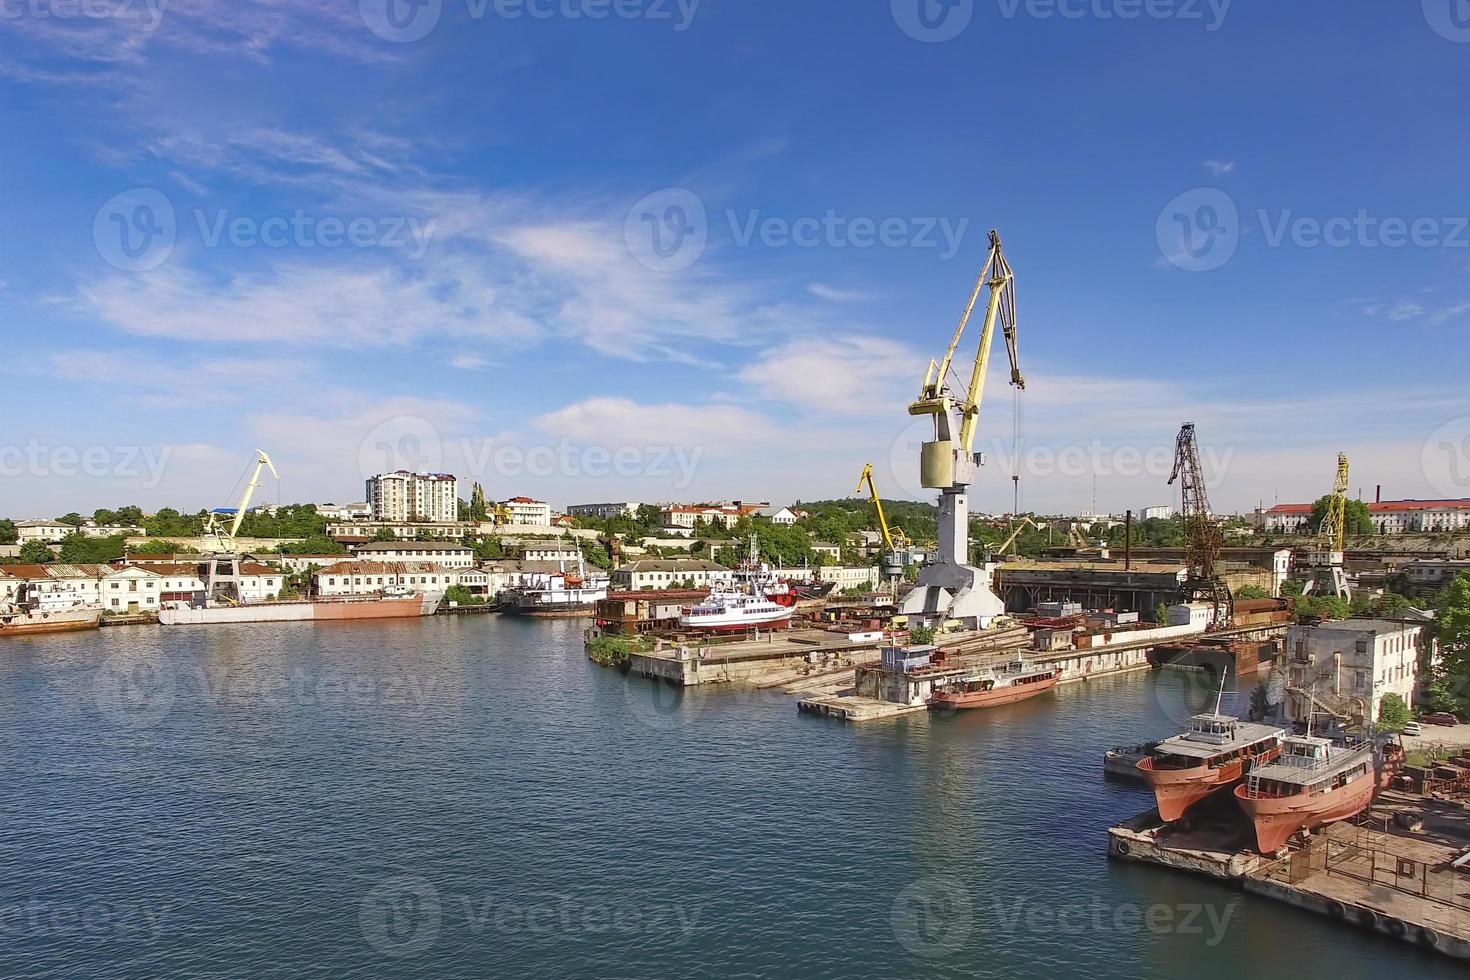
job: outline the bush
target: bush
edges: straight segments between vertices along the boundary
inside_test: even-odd
[[[447,601],[454,603],[460,606],[475,606],[482,605],[487,601],[484,597],[473,594],[465,586],[455,585],[446,590],[444,597]]]
[[[1379,716],[1378,721],[1379,727],[1393,731],[1399,731],[1412,720],[1412,715],[1407,705],[1399,695],[1390,693],[1384,695],[1380,702]]]
[[[634,652],[645,652],[652,649],[653,641],[646,637],[628,637],[599,635],[587,643],[587,652],[590,659],[602,666],[619,667],[626,665]]]
[[[933,643],[935,636],[935,629],[928,627],[916,627],[910,629],[908,635],[909,642],[914,645],[928,645]]]

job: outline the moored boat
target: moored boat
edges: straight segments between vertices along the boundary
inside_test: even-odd
[[[1213,713],[1194,715],[1185,733],[1161,741],[1136,765],[1139,774],[1154,792],[1160,816],[1165,821],[1178,821],[1195,804],[1216,792],[1233,786],[1255,767],[1271,761],[1279,755],[1286,732],[1279,727],[1242,721],[1219,713]]]
[[[158,612],[161,625],[210,625],[230,623],[251,623],[305,621],[340,621],[420,617],[436,614],[442,593],[408,593],[401,595],[347,596],[306,600],[165,607]]]
[[[681,628],[710,632],[731,632],[761,627],[780,628],[789,624],[794,607],[776,602],[764,596],[723,590],[717,588],[698,604],[685,608],[680,615],[679,624]]]
[[[99,606],[89,606],[76,602],[57,601],[48,594],[32,590],[28,583],[21,582],[8,600],[0,602],[0,636],[14,636],[66,632],[99,628],[104,609]]]
[[[1358,815],[1371,804],[1379,784],[1376,774],[1381,753],[1372,742],[1351,748],[1334,745],[1329,739],[1307,735],[1287,737],[1278,761],[1255,769],[1246,782],[1234,789],[1235,798],[1254,825],[1258,851],[1269,856],[1283,848],[1294,833]]]
[[[1035,697],[1055,687],[1061,675],[1061,668],[1035,668],[1018,661],[995,669],[988,668],[950,683],[934,692],[929,702],[931,707],[946,709],[978,709],[1013,703]]]

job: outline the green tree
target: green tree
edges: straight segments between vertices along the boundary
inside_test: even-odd
[[[1350,536],[1362,536],[1374,534],[1374,525],[1367,505],[1361,501],[1353,499],[1347,499],[1345,509],[1345,533]],[[1302,529],[1303,533],[1317,533],[1326,517],[1331,497],[1330,493],[1321,497],[1313,504],[1310,520]]]
[[[107,525],[119,523],[116,512],[103,508],[97,508],[93,513],[92,518],[95,523],[99,525]]]
[[[80,527],[85,523],[85,519],[79,514],[75,512],[71,512],[55,519],[58,523],[70,525],[74,527]]]
[[[445,600],[461,606],[473,606],[482,605],[487,601],[484,597],[475,595],[467,588],[461,585],[455,585],[447,589],[444,595]]]
[[[488,504],[484,490],[480,482],[474,482],[469,503],[468,519],[476,522],[485,522],[488,517]]]
[[[1441,650],[1441,663],[1437,679],[1444,680],[1460,705],[1470,704],[1470,659],[1470,573],[1461,573],[1437,598],[1435,605],[1437,614],[1434,628]]]
[[[1380,702],[1378,723],[1380,727],[1394,731],[1399,731],[1412,720],[1412,715],[1408,706],[1398,694],[1390,693],[1384,695]]]
[[[1296,620],[1299,622],[1311,619],[1330,620],[1348,619],[1352,612],[1350,601],[1334,596],[1298,596],[1293,603],[1293,610]]]
[[[54,560],[55,555],[47,545],[37,541],[29,541],[21,546],[18,556],[20,562],[28,564],[48,563]]]
[[[60,561],[68,563],[106,563],[123,556],[125,549],[125,536],[120,535],[98,538],[92,538],[80,533],[73,533],[62,539],[58,556]]]
[[[397,540],[397,536],[392,529],[384,527],[379,529],[372,537],[372,541],[377,542],[389,542]]]
[[[13,520],[8,519],[0,519],[0,544],[14,544],[18,539],[18,530]]]
[[[145,518],[141,509],[134,505],[128,505],[117,508],[114,513],[118,522],[131,525],[141,525]]]
[[[1237,599],[1262,599],[1271,598],[1266,589],[1260,586],[1252,584],[1243,585],[1233,596]]]
[[[277,549],[278,553],[288,555],[339,555],[346,554],[348,549],[340,543],[333,539],[324,535],[313,535],[297,542],[290,542],[280,545]]]

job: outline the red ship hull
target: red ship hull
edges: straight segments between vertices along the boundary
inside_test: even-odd
[[[1294,833],[1358,815],[1372,803],[1377,787],[1377,778],[1372,768],[1339,788],[1313,796],[1298,794],[1287,796],[1250,796],[1246,785],[1239,786],[1234,791],[1237,802],[1253,822],[1259,851],[1266,855],[1274,854],[1284,847]]]
[[[1189,809],[1202,800],[1237,783],[1244,777],[1247,758],[1243,757],[1213,769],[1204,764],[1188,768],[1156,768],[1154,757],[1150,756],[1139,761],[1136,769],[1153,790],[1161,819],[1169,823],[1181,819]],[[1281,753],[1278,747],[1252,757],[1260,765],[1275,759]]]
[[[1056,669],[1048,678],[1033,683],[1003,686],[986,691],[940,692],[930,699],[930,707],[946,709],[981,709],[1014,703],[1032,698],[1055,688],[1062,672]]]

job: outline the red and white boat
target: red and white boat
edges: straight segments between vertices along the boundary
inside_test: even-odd
[[[977,674],[968,676],[934,691],[929,703],[932,708],[947,709],[978,709],[1008,704],[1032,698],[1055,688],[1062,673],[1060,668],[1035,668],[1018,661],[996,669],[987,669]]]
[[[1340,747],[1323,737],[1288,735],[1278,761],[1255,769],[1248,780],[1233,791],[1237,802],[1254,823],[1258,851],[1271,856],[1284,847],[1293,834],[1357,815],[1370,806],[1380,783],[1376,775],[1382,755],[1371,742],[1352,748]]]
[[[1193,715],[1188,731],[1158,743],[1137,765],[1138,773],[1153,790],[1161,819],[1171,822],[1179,820],[1189,808],[1212,794],[1231,787],[1256,767],[1273,761],[1280,753],[1285,730],[1275,726],[1247,722],[1219,713]]]
[[[749,556],[738,567],[730,585],[717,584],[702,602],[682,609],[679,621],[680,628],[712,632],[730,632],[762,627],[774,629],[788,626],[793,613],[796,597],[789,585],[776,579],[770,566],[759,561],[757,539],[751,535]]]

